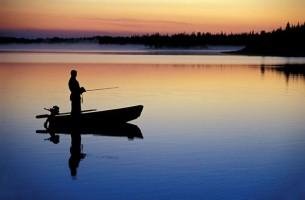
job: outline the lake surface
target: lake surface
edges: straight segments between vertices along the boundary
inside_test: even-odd
[[[0,148],[0,199],[176,199],[305,199],[305,105],[305,79],[303,74],[290,74],[266,65],[278,65],[290,63],[305,63],[303,58],[228,56],[211,56],[111,55],[75,53],[0,53],[0,91],[1,95],[0,120],[1,133]],[[82,135],[83,152],[87,155],[79,164],[76,177],[72,177],[69,166],[71,139],[70,135],[60,135],[60,141],[57,145],[47,140],[48,135],[36,133],[36,130],[43,129],[43,119],[35,119],[35,115],[47,113],[42,108],[58,105],[62,113],[70,110],[69,92],[67,84],[71,68],[77,68],[79,82],[87,89],[103,87],[118,86],[118,89],[84,93],[82,109],[109,109],[142,104],[144,109],[141,117],[132,122],[140,128],[144,138],[111,137],[95,135]]]

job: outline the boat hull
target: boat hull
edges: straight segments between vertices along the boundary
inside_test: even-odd
[[[52,120],[52,125],[50,124],[51,126],[58,127],[75,126],[88,127],[94,127],[102,125],[104,126],[116,124],[122,124],[128,122],[137,118],[140,116],[143,109],[143,105],[137,105],[139,106],[135,106],[129,107],[116,109],[101,111],[82,113],[78,119],[78,117],[74,118],[69,114],[63,115],[56,115]]]

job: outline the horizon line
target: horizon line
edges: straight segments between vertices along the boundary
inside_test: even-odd
[[[106,36],[115,37],[124,37],[139,36],[159,34],[162,35],[188,34],[199,33],[205,33],[205,34],[209,33],[215,35],[220,34],[224,34],[228,35],[235,34],[254,33],[256,34],[264,31],[267,32],[271,32],[279,29],[283,29],[286,27],[280,26],[279,27],[270,29],[270,30],[266,29],[242,31],[235,32],[231,31],[225,31],[221,30],[217,31],[197,31],[165,32],[135,32],[131,31],[117,32],[106,31],[88,30],[63,30],[59,29],[55,30],[54,29],[50,30],[46,29],[4,29],[0,30],[0,37],[9,37],[29,39],[35,39],[60,38],[83,38],[102,37]],[[285,25],[290,24],[290,26],[294,26],[305,25],[305,21],[302,23],[298,22],[293,24],[288,21]]]

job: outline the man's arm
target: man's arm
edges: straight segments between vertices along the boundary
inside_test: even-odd
[[[87,91],[85,89],[84,87],[81,87],[80,90],[80,94],[81,94]]]

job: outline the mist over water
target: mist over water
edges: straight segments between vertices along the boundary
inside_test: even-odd
[[[303,58],[228,56],[202,56],[114,55],[59,53],[0,53],[0,91],[1,95],[0,120],[1,134],[0,147],[1,165],[0,184],[0,199],[134,199],[302,199],[305,194],[304,185],[305,153],[305,109],[304,105],[305,89],[304,75],[292,73],[287,80],[286,71],[276,70],[263,66],[269,64],[278,65],[290,63],[305,63]],[[103,110],[142,104],[144,108],[141,117],[131,122],[140,128],[144,138],[131,140],[126,137],[112,137],[89,135],[82,135],[83,151],[87,154],[86,158],[80,161],[76,178],[71,178],[68,162],[70,155],[71,139],[69,135],[60,135],[59,145],[45,140],[49,135],[35,133],[39,129],[43,129],[43,120],[35,119],[35,115],[46,113],[42,108],[58,105],[61,112],[70,111],[68,81],[71,68],[77,69],[79,83],[87,89],[116,86],[118,89],[84,94],[82,108]]]

